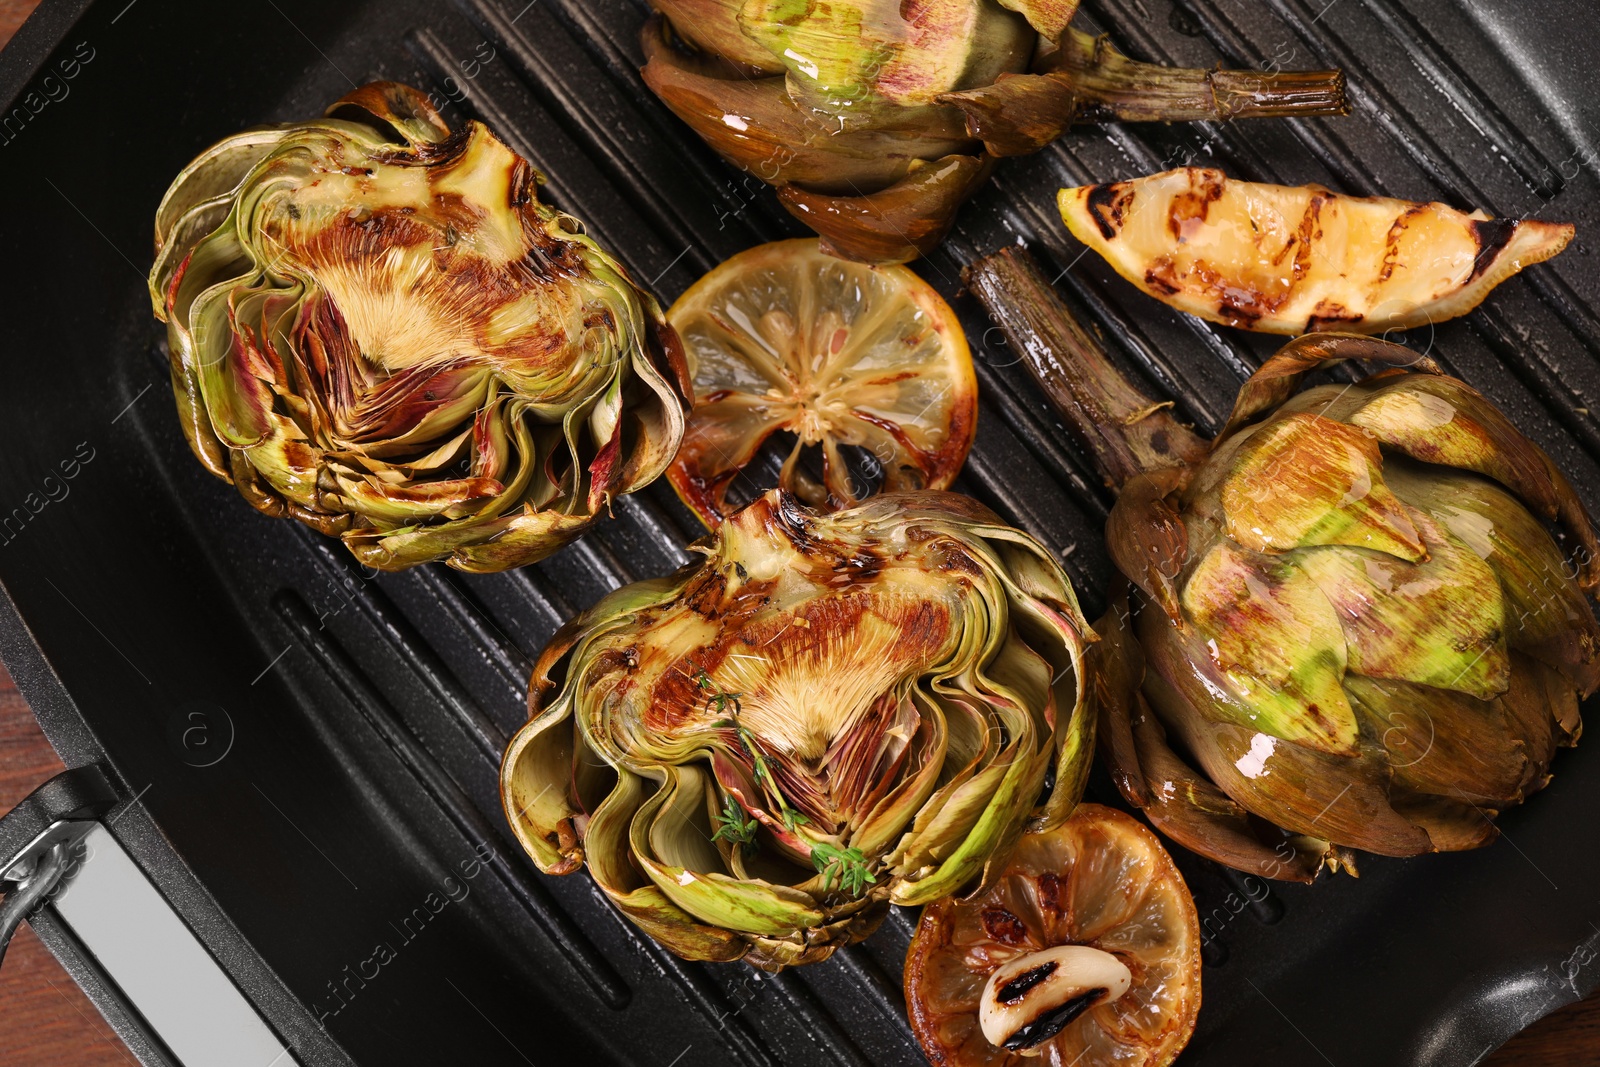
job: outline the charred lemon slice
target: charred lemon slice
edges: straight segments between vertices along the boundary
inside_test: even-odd
[[[1139,822],[1117,811],[1087,802],[1056,830],[1022,837],[992,888],[971,898],[943,900],[925,908],[906,963],[906,991],[911,1024],[934,1067],[982,1067],[1040,1062],[1081,1067],[1157,1067],[1171,1063],[1189,1040],[1200,1004],[1200,936],[1196,910],[1181,876],[1155,836]]]
[[[1344,195],[1313,185],[1295,187],[1234,181],[1216,169],[1184,168],[1124,182],[1062,189],[1057,204],[1070,231],[1144,292],[1176,308],[1219,323],[1267,333],[1293,334],[1322,329],[1375,333],[1442,321],[1469,313],[1503,280],[1562,251],[1574,235],[1573,225],[1530,220],[1493,219],[1482,212],[1463,213],[1444,204]]]
[[[785,430],[796,437],[777,483],[814,506],[832,509],[853,505],[876,488],[885,491],[948,488],[964,461],[976,427],[977,389],[967,342],[954,312],[936,291],[905,266],[873,267],[824,255],[815,239],[770,242],[730,258],[697,282],[669,309],[668,318],[683,334],[696,402],[669,478],[684,502],[712,528],[745,501],[729,502],[731,483],[774,434]],[[820,480],[807,470],[804,453],[813,446],[820,454]],[[750,497],[770,486],[751,486]]]

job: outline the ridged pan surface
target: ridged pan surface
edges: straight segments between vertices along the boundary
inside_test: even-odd
[[[699,529],[662,483],[617,505],[615,519],[540,566],[482,578],[433,566],[377,578],[359,571],[337,543],[258,514],[192,460],[174,416],[162,343],[144,288],[154,208],[171,178],[204,145],[251,124],[305,118],[373,76],[433,90],[451,121],[482,118],[550,177],[547,190],[666,302],[726,255],[798,231],[765,187],[719,162],[647,93],[637,74],[640,0],[217,4],[113,0],[29,29],[0,62],[0,85],[17,93],[0,138],[5,315],[0,320],[0,579],[8,596],[0,649],[68,763],[106,758],[136,801],[113,829],[307,1064],[921,1064],[897,991],[914,915],[896,913],[867,944],[774,980],[739,966],[683,964],[634,934],[584,876],[541,877],[512,844],[499,809],[495,767],[504,739],[522,723],[529,662],[560,622],[618,584],[672,570]],[[1237,178],[1330,186],[1578,223],[1567,253],[1507,283],[1473,315],[1402,336],[1496,399],[1567,471],[1592,511],[1600,512],[1600,274],[1592,264],[1600,207],[1591,11],[1577,0],[1090,0],[1082,16],[1132,56],[1188,66],[1345,68],[1355,109],[1348,119],[1081,129],[1036,156],[1004,163],[940,251],[917,267],[964,315],[984,388],[979,437],[961,485],[1060,553],[1093,610],[1111,573],[1099,536],[1109,496],[974,302],[957,296],[959,264],[1008,242],[1027,241],[1124,362],[1205,431],[1218,428],[1238,383],[1274,344],[1173,313],[1138,294],[1072,240],[1052,210],[1055,189],[1195,163],[1220,165]],[[1305,887],[1267,886],[1179,853],[1206,927],[1205,1009],[1184,1064],[1471,1064],[1521,1026],[1597,985],[1600,769],[1592,742],[1557,757],[1554,785],[1501,820],[1502,840],[1477,853],[1362,863],[1362,875]]]

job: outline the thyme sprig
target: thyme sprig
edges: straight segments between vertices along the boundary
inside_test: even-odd
[[[735,729],[741,745],[752,760],[755,781],[759,785],[763,783],[772,786],[773,780],[769,769],[764,758],[755,745],[754,736],[750,731],[735,720]]]
[[[764,785],[778,803],[780,817],[786,829],[793,833],[798,826],[810,824],[809,818],[791,806],[779,791],[766,760],[757,746],[754,734],[738,720],[742,710],[741,698],[746,694],[721,691],[704,667],[698,667],[691,680],[701,689],[707,692],[704,708],[730,716],[713,723],[713,727],[734,729],[740,745],[751,760],[754,781],[758,787]]]
[[[714,832],[711,840],[724,840],[741,849],[746,857],[753,855],[760,849],[756,837],[760,824],[747,814],[735,798],[730,795],[725,797],[724,811],[713,815]]]
[[[727,713],[727,709],[731,706],[733,715],[737,716],[742,709],[741,700],[743,693],[723,691],[719,689],[704,667],[698,667],[692,680],[697,686],[708,693],[703,706],[708,710],[720,715]]]
[[[736,717],[713,723],[716,727],[734,729],[741,747],[751,760],[754,780],[757,786],[765,785],[769,794],[777,800],[778,814],[785,828],[792,833],[797,832],[797,827],[810,824],[810,818],[791,806],[779,790],[765,759],[756,746],[753,733],[739,723]]]
[[[812,844],[812,858],[814,866],[823,877],[823,889],[831,889],[836,883],[851,896],[860,896],[867,884],[876,882],[876,878],[869,869],[865,856],[859,849],[838,846],[825,842]]]

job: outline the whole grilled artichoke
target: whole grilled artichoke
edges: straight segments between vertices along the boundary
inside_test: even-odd
[[[1136,591],[1100,622],[1095,691],[1102,747],[1122,792],[1172,838],[1220,862],[1261,875],[1310,881],[1323,863],[1354,869],[1350,848],[1393,856],[1478,847],[1496,836],[1491,817],[1544,785],[1556,746],[1575,743],[1581,729],[1578,701],[1600,686],[1600,633],[1586,595],[1600,585],[1600,556],[1588,516],[1561,471],[1484,396],[1401,346],[1352,334],[1312,334],[1291,341],[1245,382],[1226,428],[1208,448],[1161,411],[1120,415],[1111,425],[1150,422],[1165,451],[1151,450],[1147,431],[1127,464],[1096,448],[1121,491],[1106,527],[1111,556]],[[1037,343],[1024,357],[1052,383],[1072,422],[1104,424],[1106,382],[1128,388],[1085,334],[1048,325],[1068,320],[1041,277],[1011,253],[983,261],[972,277],[1004,325]],[[1294,390],[1306,372],[1342,359],[1365,359],[1389,368],[1359,382]],[[1008,317],[1005,304],[1029,306],[1030,322]],[[1045,351],[1070,371],[1053,371],[1032,354]],[[1559,523],[1565,549],[1545,523]]]
[[[539,173],[476,121],[451,134],[425,97],[406,86],[375,82],[338,101],[323,119],[246,131],[207,149],[178,176],[159,207],[150,291],[157,316],[168,324],[173,385],[185,434],[201,462],[267,515],[288,515],[343,540],[363,563],[387,571],[441,558],[464,570],[493,571],[541,559],[593,523],[612,496],[639,488],[663,472],[681,440],[687,383],[680,346],[656,303],[571,218],[538,202]]]
[[[968,498],[941,492],[886,494],[853,509],[819,515],[776,489],[730,518],[696,547],[704,558],[670,577],[622,587],[562,629],[539,658],[530,691],[531,720],[510,743],[502,769],[502,794],[510,824],[542,871],[568,874],[584,863],[619,909],[674,952],[692,959],[747,961],[767,969],[819,960],[874,930],[890,902],[915,906],[953,893],[992,875],[1026,824],[1048,829],[1067,817],[1079,799],[1092,752],[1093,724],[1083,709],[1082,649],[1093,638],[1062,569],[1041,546]]]
[[[1344,113],[1343,77],[1338,71],[1295,73],[1178,69],[1133,62],[1093,35],[1068,27],[1080,0],[833,0],[650,0],[661,14],[644,28],[645,80],[654,92],[721,155],[777,189],[783,207],[820,234],[830,252],[873,263],[905,262],[931,250],[948,231],[957,208],[986,179],[995,157],[1035,152],[1076,122],[1161,121]]]

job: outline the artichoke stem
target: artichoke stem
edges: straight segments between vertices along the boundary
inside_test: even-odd
[[[1343,71],[1271,71],[1173,68],[1135,61],[1115,51],[1105,40],[1072,30],[1054,59],[1057,69],[1069,76],[1078,101],[1075,121],[1185,121],[1348,114]]]
[[[1174,417],[1169,405],[1155,401],[1140,390],[1108,358],[1102,345],[1076,320],[1026,249],[1009,247],[969,264],[962,273],[966,286],[975,293],[1074,434],[1088,447],[1108,484],[1116,490],[1137,474],[1159,469],[1190,466],[1206,453],[1206,442]]]

